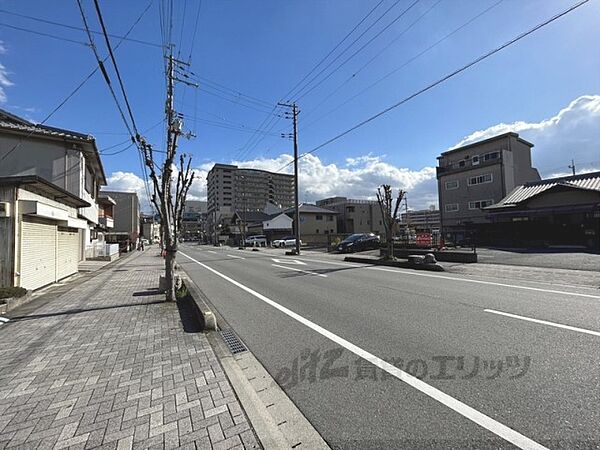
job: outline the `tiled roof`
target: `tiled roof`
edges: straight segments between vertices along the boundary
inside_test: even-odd
[[[589,173],[577,175],[537,181],[527,183],[517,187],[498,203],[494,205],[490,206],[484,209],[493,209],[514,206],[555,186],[562,186],[580,189],[596,191],[600,192],[600,172]]]
[[[6,129],[39,135],[58,137],[91,142],[94,141],[93,136],[83,134],[68,130],[42,125],[30,123],[19,123],[7,120],[1,116],[0,121],[0,128]]]

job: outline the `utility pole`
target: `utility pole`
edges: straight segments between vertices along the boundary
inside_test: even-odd
[[[198,86],[176,77],[175,66],[180,70],[187,70],[189,64],[178,60],[173,57],[173,45],[169,45],[168,54],[163,56],[167,59],[167,69],[166,74],[167,88],[165,106],[165,112],[167,123],[166,156],[160,167],[155,163],[152,146],[145,141],[143,137],[136,136],[144,152],[146,166],[148,167],[154,188],[153,203],[160,213],[162,238],[165,261],[165,292],[167,301],[175,301],[175,275],[174,271],[178,242],[178,234],[180,230],[185,200],[195,174],[191,169],[191,157],[180,154],[176,185],[174,194],[172,185],[173,177],[173,166],[177,164],[175,160],[177,149],[177,141],[180,134],[189,139],[194,135],[190,133],[183,133],[182,128],[183,124],[179,114],[174,111],[174,82],[179,82],[196,87]]]
[[[575,164],[573,158],[571,161],[571,165],[567,166],[571,169],[572,169],[572,174],[573,176],[576,175],[576,169]]]
[[[299,112],[298,108],[295,102],[291,104],[278,103],[278,105],[287,107],[292,109],[293,130],[294,150],[294,191],[295,213],[294,223],[295,233],[295,254],[300,255],[300,234],[299,227],[300,223],[299,210],[299,195],[298,172],[298,139],[297,120]]]

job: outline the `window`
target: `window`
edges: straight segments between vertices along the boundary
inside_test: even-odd
[[[86,165],[85,172],[85,191],[93,197],[94,193],[94,182],[92,173],[88,167]]]
[[[495,151],[497,152],[492,152],[482,155],[483,162],[484,161],[492,160],[494,159],[498,159],[499,157],[499,152]]]
[[[445,184],[446,190],[451,190],[459,188],[459,181],[457,180],[453,180],[449,181],[446,181]]]
[[[355,213],[355,208],[354,206],[351,206],[347,207],[347,212],[353,213],[354,211]]]
[[[328,221],[333,221],[334,219],[333,220],[333,215],[328,215],[327,218]]]
[[[456,203],[452,203],[450,204],[446,204],[445,207],[445,211],[448,212],[455,212],[459,211],[459,205]]]
[[[316,220],[323,220],[323,216],[321,215],[316,215]]]
[[[316,229],[315,232],[317,234],[319,234],[319,229]]]
[[[465,160],[462,160],[458,162],[458,167],[465,167],[466,163]]]
[[[480,184],[489,183],[493,181],[493,178],[491,173],[487,173],[489,174],[485,174],[472,177],[468,178],[468,185],[475,185]]]
[[[469,202],[469,210],[475,210],[483,208],[491,205],[494,203],[493,200],[489,199],[488,200],[484,200],[472,201]]]
[[[472,157],[472,165],[478,165],[480,161],[479,159],[479,155],[476,155]]]

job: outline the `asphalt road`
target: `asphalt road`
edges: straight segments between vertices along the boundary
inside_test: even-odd
[[[564,291],[538,283],[477,280],[457,275],[348,264],[332,258],[311,256],[285,257],[282,250],[245,251],[183,244],[178,261],[205,293],[210,301],[333,448],[541,448],[600,448],[600,353],[600,295],[597,290],[583,288]]]

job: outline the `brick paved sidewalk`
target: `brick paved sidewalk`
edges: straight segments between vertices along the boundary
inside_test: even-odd
[[[113,449],[142,448],[260,448],[255,435],[205,335],[185,332],[176,303],[164,303],[162,295],[154,293],[163,264],[153,248],[100,271],[96,276],[20,318],[18,309],[10,313],[11,321],[0,327],[0,448],[98,448]]]

